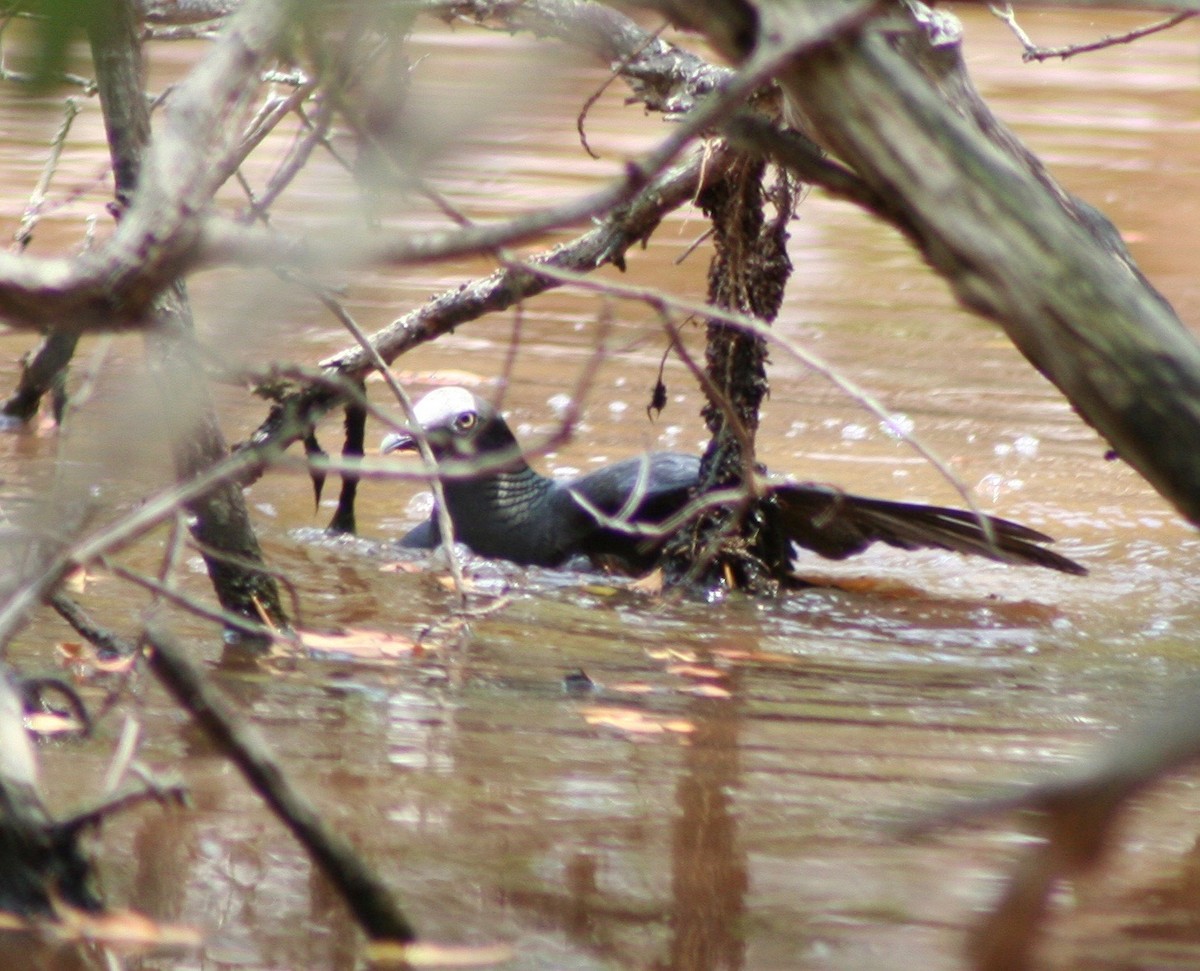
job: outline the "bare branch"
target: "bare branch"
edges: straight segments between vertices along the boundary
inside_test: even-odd
[[[1040,62],[1057,57],[1063,59],[1083,53],[1093,52],[1115,46],[1131,43],[1146,36],[1170,29],[1197,15],[1198,11],[1181,12],[1160,21],[1117,35],[1108,35],[1096,41],[1056,47],[1043,47],[1035,44],[1029,36],[1018,23],[1011,2],[1001,6],[989,4],[989,10],[1009,26],[1024,48],[1022,59],[1027,62],[1034,61]]]
[[[483,279],[443,293],[370,337],[371,343],[387,363],[410,349],[485,313],[506,309],[521,300],[559,285],[552,277],[536,272],[542,266],[585,272],[609,262],[620,266],[627,248],[649,237],[666,213],[690,201],[703,180],[717,177],[735,153],[719,142],[709,154],[697,149],[665,173],[627,207],[610,214],[603,223],[583,235],[517,267],[506,267]],[[287,396],[250,438],[252,445],[272,442],[282,449],[302,437],[305,428],[341,400],[335,388],[325,383]],[[369,357],[357,345],[322,361],[322,366],[329,374],[352,378],[364,377],[372,367]]]
[[[50,152],[42,172],[31,194],[30,199],[22,216],[20,225],[14,236],[14,251],[21,252],[27,247],[33,236],[33,230],[42,215],[47,190],[57,168],[63,148],[75,118],[79,111],[79,102],[74,98],[66,98],[63,119],[52,140]]]
[[[29,613],[59,582],[69,569],[121,548],[173,516],[182,504],[209,491],[218,483],[239,480],[266,461],[263,450],[252,449],[236,453],[188,482],[165,489],[150,497],[135,511],[48,554],[33,572],[13,589],[0,607],[0,648],[7,643]]]
[[[39,259],[0,252],[0,317],[20,327],[61,326],[64,320],[80,330],[141,326],[155,297],[193,263],[199,234],[197,213],[204,211],[222,174],[213,163],[231,152],[228,117],[242,108],[255,86],[250,83],[266,66],[295,6],[292,0],[245,0],[199,66],[175,89],[147,152],[137,191],[112,240],[75,260]]]
[[[461,228],[442,232],[327,244],[280,236],[261,229],[234,226],[224,219],[197,217],[224,176],[224,166],[213,163],[236,152],[221,122],[247,102],[247,80],[260,72],[287,18],[287,0],[246,0],[204,62],[176,89],[165,110],[165,120],[150,145],[137,193],[111,242],[74,261],[28,259],[0,253],[0,315],[21,328],[70,323],[71,329],[86,330],[141,326],[151,301],[172,279],[191,271],[230,263],[242,266],[291,266],[308,269],[370,263],[411,264],[488,251],[535,238],[547,231],[583,221],[628,202],[672,162],[690,141],[728,118],[792,53],[779,51],[731,76],[720,94],[697,106],[657,147],[638,162],[627,165],[624,178],[571,203],[496,226]]]
[[[958,494],[973,513],[983,521],[983,516],[970,489],[935,452],[910,433],[876,397],[844,375],[821,357],[775,331],[756,318],[702,302],[673,297],[655,289],[623,285],[610,280],[596,280],[555,267],[543,266],[539,271],[559,280],[562,284],[641,302],[660,311],[712,319],[757,335],[779,346],[807,368],[830,382],[877,417],[880,421],[933,466]]]
[[[311,803],[291,785],[257,727],[239,715],[233,705],[211,685],[175,638],[162,628],[150,628],[146,635],[153,649],[150,658],[151,668],[179,703],[189,711],[200,726],[238,767],[247,780],[304,846],[332,884],[338,888],[346,904],[371,938],[412,941],[416,933],[395,902],[390,890],[340,835],[326,825]]]

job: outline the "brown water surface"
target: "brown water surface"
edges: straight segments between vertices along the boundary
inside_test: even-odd
[[[1092,571],[1085,579],[934,554],[872,553],[847,564],[803,563],[813,576],[871,580],[862,591],[817,587],[773,601],[665,602],[567,576],[469,564],[472,575],[511,596],[509,606],[473,621],[459,644],[379,667],[326,658],[291,662],[258,677],[220,675],[303,788],[397,889],[417,928],[434,941],[511,944],[518,969],[961,968],[964,930],[991,901],[1023,841],[1005,826],[901,844],[888,835],[890,823],[945,799],[1052,772],[1113,734],[1197,667],[1199,541],[1166,504],[1106,448],[993,327],[963,313],[894,231],[814,192],[791,227],[794,274],[777,332],[829,360],[910,422],[988,508],[1049,532]],[[109,900],[205,930],[203,949],[127,961],[135,968],[346,969],[363,965],[362,943],[341,904],[280,824],[152,683],[140,679],[124,706],[143,724],[143,762],[182,770],[195,795],[192,811],[139,810],[105,827],[99,858]],[[1200,89],[1196,25],[1065,63],[1022,64],[1016,42],[996,20],[966,9],[968,59],[983,94],[1071,188],[1105,211],[1126,235],[1141,267],[1188,321],[1200,320]],[[476,219],[499,218],[597,186],[665,129],[610,90],[587,117],[596,162],[578,147],[573,118],[601,75],[516,38],[429,26],[415,41],[430,54],[419,71],[446,154],[432,169],[440,189]],[[1185,895],[1200,818],[1199,775],[1173,780],[1140,803],[1107,870],[1061,902],[1046,959],[1062,968],[1194,967],[1200,964],[1195,898]],[[88,339],[74,373],[91,397],[68,428],[0,436],[0,492],[7,516],[31,515],[83,480],[110,511],[132,504],[167,477],[157,413],[145,420],[140,339]],[[447,616],[453,600],[431,573],[382,572],[386,551],[320,537],[306,478],[272,473],[248,492],[271,562],[294,581],[309,625],[364,625],[413,635]],[[942,477],[867,412],[776,347],[760,452],[776,471],[906,500],[959,501]],[[538,462],[563,473],[654,447],[692,449],[703,441],[698,394],[682,365],[668,363],[669,407],[652,423],[644,412],[664,345],[650,312],[619,303],[575,439]],[[220,271],[192,282],[196,316],[210,347],[233,364],[313,363],[352,341],[312,299],[269,275]],[[520,314],[521,347],[503,403],[524,438],[554,429],[554,406],[591,364],[602,308],[592,295],[556,293],[532,301]],[[73,251],[92,217],[106,231],[106,157],[96,103],[86,99],[33,251]],[[0,232],[14,231],[59,117],[59,97],[31,100],[6,92],[0,110]],[[364,329],[374,330],[433,294],[488,270],[479,262],[331,277]],[[341,169],[320,152],[275,221],[290,231],[361,233],[358,202]],[[665,222],[645,251],[631,252],[626,280],[701,297],[708,249],[677,263],[704,227],[689,210]],[[515,318],[503,315],[476,322],[397,363],[407,373],[454,368],[489,380],[502,373]],[[47,786],[59,808],[94,797],[121,723],[109,715],[93,742],[44,746]],[[390,540],[422,516],[410,485],[367,482],[359,509],[363,537]],[[1025,24],[1043,44],[1088,39],[1135,25],[1123,15],[1029,14]],[[102,621],[132,633],[146,598],[100,573],[80,598]],[[67,628],[45,611],[20,635],[12,654],[23,669],[46,669]],[[236,441],[265,413],[238,389],[220,391],[228,436]],[[428,203],[382,204],[375,216],[394,224],[442,225]],[[204,52],[190,44],[154,48],[161,84]],[[0,335],[0,388],[11,388],[28,336]],[[177,629],[219,652],[212,628],[180,614]],[[152,572],[163,548],[161,536],[123,559]],[[583,697],[564,691],[563,676],[583,668],[599,688]],[[179,584],[207,598],[208,583],[193,558]],[[535,49],[537,72],[512,58]]]

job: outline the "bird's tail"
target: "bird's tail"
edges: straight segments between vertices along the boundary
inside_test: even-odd
[[[934,548],[981,556],[1007,563],[1036,565],[1076,575],[1086,574],[1087,570],[1078,563],[1045,547],[1053,538],[1028,527],[1005,519],[952,508],[860,497],[814,483],[789,483],[772,487],[769,504],[780,527],[792,542],[827,558],[840,559],[856,554],[876,542],[904,549]],[[986,531],[981,520],[988,524]]]

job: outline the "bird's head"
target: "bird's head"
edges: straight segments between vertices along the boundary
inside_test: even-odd
[[[437,459],[467,460],[508,452],[518,455],[516,440],[504,420],[490,404],[461,387],[444,387],[432,391],[420,399],[413,407],[413,417]],[[417,449],[417,438],[414,430],[391,432],[382,439],[380,447],[381,454]]]

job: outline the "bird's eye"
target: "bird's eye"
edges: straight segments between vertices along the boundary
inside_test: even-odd
[[[478,416],[475,412],[468,411],[458,414],[454,420],[454,426],[456,430],[464,432],[469,431],[474,428],[478,420]]]

